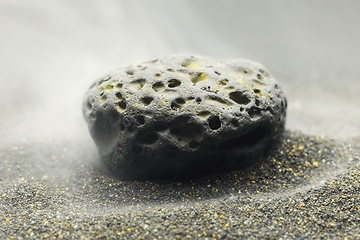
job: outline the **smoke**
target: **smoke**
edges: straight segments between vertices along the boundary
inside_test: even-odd
[[[357,1],[304,1],[300,2],[278,1],[218,1],[214,0],[184,1],[86,1],[0,1],[0,67],[0,106],[1,110],[0,125],[1,142],[48,138],[91,140],[81,114],[81,104],[82,98],[89,85],[97,78],[118,66],[152,58],[162,54],[187,53],[201,54],[221,58],[239,57],[252,59],[261,62],[275,73],[297,68],[309,73],[314,69],[325,72],[333,69],[346,72],[358,66],[360,34],[356,27],[359,20]],[[291,84],[287,85],[291,92]]]

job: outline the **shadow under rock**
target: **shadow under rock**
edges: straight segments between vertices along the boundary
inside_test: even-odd
[[[103,205],[107,207],[129,206],[136,205],[177,203],[182,202],[194,202],[229,196],[249,196],[254,197],[269,194],[276,194],[303,190],[307,187],[315,186],[335,177],[346,167],[356,150],[350,146],[357,141],[344,142],[306,135],[299,132],[285,131],[278,144],[270,149],[268,156],[251,166],[238,170],[178,178],[147,181],[121,181],[109,171],[96,152],[95,147],[88,142],[52,141],[36,142],[2,148],[0,152],[0,188],[11,188],[18,181],[22,179],[30,179],[29,184],[42,185],[51,196],[57,196],[67,201],[56,203],[68,207],[75,203],[81,210],[82,206],[96,206]]]
[[[121,181],[109,172],[105,175],[94,168],[93,175],[90,179],[91,191],[83,192],[90,197],[99,198],[104,202],[112,204],[155,204],[195,201],[210,199],[224,196],[247,195],[261,195],[269,193],[283,193],[287,191],[299,191],[309,186],[317,185],[324,181],[328,180],[341,172],[348,162],[349,151],[347,143],[314,136],[310,136],[297,132],[285,131],[279,142],[271,148],[268,155],[253,165],[239,170],[188,176],[181,178],[164,179],[148,181]]]

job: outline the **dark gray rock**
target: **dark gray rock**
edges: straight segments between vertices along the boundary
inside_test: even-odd
[[[256,161],[277,138],[279,134],[284,128],[287,103],[283,92],[277,82],[261,64],[241,59],[218,61],[199,56],[172,55],[145,62],[138,63],[128,67],[118,69],[93,84],[85,95],[83,107],[83,112],[93,138],[104,161],[123,178],[145,179],[200,172],[234,169],[248,165]]]

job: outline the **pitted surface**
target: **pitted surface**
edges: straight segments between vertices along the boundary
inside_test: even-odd
[[[220,61],[198,56],[172,55],[145,62],[137,63],[130,66],[118,69],[93,84],[85,97],[83,111],[91,134],[99,149],[100,154],[114,171],[136,178],[146,178],[200,171],[231,169],[247,165],[256,160],[284,127],[287,103],[283,92],[277,82],[261,64],[243,59]]]

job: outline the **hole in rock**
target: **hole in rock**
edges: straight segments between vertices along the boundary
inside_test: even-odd
[[[231,91],[235,89],[233,86],[227,86],[229,87],[225,87],[225,88],[227,91]]]
[[[259,69],[260,74],[261,73],[265,76],[269,77],[270,75],[268,72],[262,69]]]
[[[92,108],[92,104],[88,101],[87,100],[86,106],[88,110],[91,110]]]
[[[179,87],[181,85],[181,81],[177,79],[172,79],[168,81],[168,87],[172,88]]]
[[[176,103],[181,104],[185,104],[185,99],[181,98],[177,98],[175,99]]]
[[[229,95],[230,99],[231,99],[237,103],[239,104],[243,104],[245,105],[249,103],[250,101],[250,99],[241,92],[239,91],[235,91],[237,92],[231,92]]]
[[[118,100],[122,100],[122,94],[119,92],[118,91],[115,95]]]
[[[186,67],[193,61],[190,57],[190,59],[184,59],[182,63],[181,64],[182,67]]]
[[[254,119],[262,117],[261,116],[261,110],[259,108],[253,107],[249,109],[248,113],[250,116],[250,117]]]
[[[209,95],[205,97],[206,100],[213,101],[221,104],[228,105],[233,105],[231,104],[227,101],[228,100],[223,99],[220,97],[213,95]]]
[[[161,82],[158,82],[154,83],[152,87],[154,90],[154,91],[158,92],[164,89],[165,87],[163,83]]]
[[[138,123],[142,125],[145,124],[145,117],[143,115],[139,115],[138,117],[137,115],[137,119]]]
[[[254,93],[258,94],[262,92],[258,89],[254,89]]]
[[[107,100],[107,95],[103,94],[102,93],[100,101],[103,103],[104,102]]]
[[[177,116],[173,121],[175,124],[180,123],[186,123],[192,118],[188,115],[186,114],[182,114],[184,115]]]
[[[270,131],[270,129],[266,127],[262,126],[258,126],[241,136],[222,142],[218,147],[218,151],[223,151],[230,150],[234,148],[241,148],[245,146],[251,146],[256,144],[265,138]]]
[[[207,80],[208,76],[204,73],[196,73],[196,75],[194,75],[191,79],[191,81],[195,84],[199,83],[198,82]]]
[[[227,85],[229,81],[228,79],[224,79],[219,81],[218,80],[218,85],[223,86]]]
[[[154,130],[157,131],[163,131],[167,129],[168,129],[168,124],[165,122],[157,122],[159,123],[155,123],[154,126]]]
[[[200,138],[201,138],[202,134],[201,128],[197,125],[193,123],[185,124],[187,123],[181,122],[177,122],[171,127],[170,132],[171,136],[175,138],[175,139],[179,139],[179,138],[186,142],[187,142],[193,139]]]
[[[143,97],[141,100],[144,105],[146,106],[150,104],[154,99],[152,97],[146,96],[148,97]]]
[[[123,84],[124,83],[117,83],[116,88],[122,88]]]
[[[124,131],[125,130],[125,126],[122,122],[120,125],[120,130]]]
[[[182,107],[182,105],[186,103],[185,99],[180,97],[178,98],[177,98],[173,101],[172,101],[171,105],[171,109],[176,110]]]
[[[234,128],[238,128],[239,126],[239,122],[235,119],[233,119],[230,123],[230,125]]]
[[[107,81],[111,79],[111,77],[109,76],[107,77],[106,77],[98,81],[98,85],[101,85],[102,83]]]
[[[265,88],[263,87],[267,85],[262,81],[256,80],[258,79],[253,79],[253,83],[255,88]]]
[[[133,70],[129,70],[125,72],[129,75],[134,75],[134,71]]]
[[[137,90],[139,90],[145,85],[146,81],[145,79],[139,79],[135,80],[130,83],[132,87],[136,89]]]
[[[281,99],[281,108],[284,108],[284,103]]]
[[[177,72],[184,73],[184,74],[188,73],[188,70],[186,69],[178,69]]]
[[[106,86],[105,89],[105,90],[110,91],[114,88],[114,85],[112,84],[110,84]]]
[[[270,112],[271,115],[275,115],[274,109],[273,108],[269,106],[269,107],[266,108],[266,111]]]
[[[200,97],[196,98],[196,101],[198,104],[202,102],[200,101],[202,101]]]
[[[118,102],[118,106],[121,110],[125,110],[126,108],[126,102],[122,101],[120,102]]]
[[[153,130],[146,130],[142,131],[139,131],[137,135],[136,134],[136,138],[139,142],[150,145],[150,144],[154,144],[158,139],[158,135],[157,133],[152,131]]]
[[[181,108],[181,104],[180,106],[177,102],[176,104],[176,101],[173,101],[171,104],[171,109],[174,110],[179,110],[177,109]]]
[[[200,146],[200,143],[198,141],[194,140],[193,140],[189,143],[189,147],[192,148],[196,148]]]
[[[208,120],[209,126],[212,130],[216,130],[220,128],[221,126],[221,122],[219,116],[212,116],[214,117],[210,117]]]
[[[198,113],[198,115],[200,118],[204,118],[208,117],[211,113],[208,111],[202,111]]]
[[[263,80],[263,78],[261,74],[257,74],[257,78],[260,80]]]

